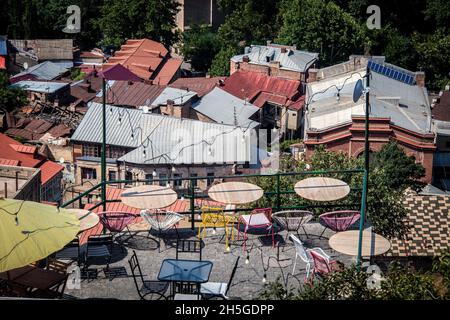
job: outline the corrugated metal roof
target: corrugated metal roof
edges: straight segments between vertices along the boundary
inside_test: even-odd
[[[183,119],[150,113],[145,113],[141,110],[121,108],[107,105],[107,144],[126,147],[136,148],[118,160],[139,164],[152,164],[175,163],[179,164],[228,163],[255,161],[256,156],[249,145],[256,143],[256,136],[254,132],[238,127],[187,119]],[[88,111],[72,137],[72,141],[96,143],[101,143],[102,139],[101,119],[102,115],[102,104],[91,103]],[[119,118],[123,119],[119,126]],[[131,137],[134,128],[134,138]],[[246,144],[241,140],[246,138]]]
[[[53,93],[57,91],[66,86],[69,87],[69,83],[54,82],[50,82],[30,81],[20,81],[10,86],[16,88],[20,88],[24,90],[29,91],[45,93]]]
[[[250,127],[252,128],[260,124],[249,119],[254,114],[259,111],[259,108],[250,103],[236,97],[221,89],[216,87],[211,92],[207,94],[199,101],[192,106],[197,111],[218,123],[233,125],[237,125],[243,127]]]
[[[262,73],[242,71],[237,71],[225,80],[221,88],[231,94],[242,99],[246,99],[258,107],[262,107],[266,102],[270,102],[285,106],[292,107],[295,109],[300,109],[303,104],[295,103],[301,100],[300,91],[301,82],[297,80],[282,79],[282,78],[268,76]]]
[[[134,82],[130,84],[126,81],[115,81],[107,91],[107,103],[115,105],[130,106],[136,107],[143,106],[151,106],[153,102],[163,91],[165,87],[164,86],[154,85],[147,84],[143,82]],[[100,103],[102,102],[102,97],[100,96],[93,101]]]
[[[23,77],[27,75],[33,76],[34,80],[52,80],[56,78],[62,74],[68,71],[68,69],[64,67],[46,60],[45,62],[39,64],[31,67],[27,70],[11,77],[11,81]]]
[[[280,62],[280,69],[290,70],[300,72],[305,72],[318,58],[318,53],[312,53],[298,50],[288,49],[283,53],[281,47],[269,46],[251,45],[249,53],[235,56],[231,58],[232,61],[237,62],[242,62],[244,56],[248,56],[250,63],[261,65],[268,65],[272,62]]]
[[[166,105],[167,104],[167,100],[173,100],[175,105],[181,105],[186,103],[191,99],[197,95],[197,93],[196,92],[184,90],[176,88],[166,87],[160,94],[152,103],[151,105],[154,106]]]
[[[187,88],[188,90],[197,92],[198,97],[202,97],[208,93],[218,84],[220,80],[224,80],[226,77],[213,77],[209,78],[203,77],[196,77],[192,78],[180,78],[176,80],[171,84],[169,86],[174,88],[185,89]]]
[[[427,92],[426,88],[408,85],[404,83],[377,73],[372,71],[370,90],[370,102],[371,106],[370,113],[370,117],[377,117],[390,118],[393,124],[412,131],[420,133],[429,133],[431,129],[431,110],[427,96]],[[341,124],[351,121],[352,116],[357,116],[364,115],[364,107],[365,103],[362,97],[357,103],[353,103],[351,98],[356,81],[362,77],[365,73],[364,69],[361,69],[360,76],[354,72],[350,77],[349,73],[312,83],[308,85],[308,96],[314,96],[310,103],[308,116],[310,119],[308,122],[310,128],[322,129]],[[336,95],[337,91],[334,86],[341,88],[339,104],[336,100]],[[326,87],[331,89],[325,91]]]

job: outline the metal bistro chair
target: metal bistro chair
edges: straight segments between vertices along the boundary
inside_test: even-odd
[[[108,270],[112,255],[113,237],[110,233],[105,235],[97,235],[89,236],[87,242],[87,246],[85,254],[85,262],[84,269],[87,269],[88,265],[89,258],[106,258],[107,264],[106,270],[107,268]]]
[[[129,235],[128,241],[132,236],[131,232],[127,226],[132,223],[136,218],[136,216],[130,213],[122,212],[103,212],[99,213],[101,222],[106,229],[112,234],[114,238],[121,246],[125,246],[125,241],[119,241],[117,235],[124,232],[125,229]]]
[[[325,226],[320,236],[319,235],[320,239],[328,227],[335,232],[340,232],[348,230],[350,227],[360,219],[360,212],[355,210],[344,210],[338,211],[328,212],[320,215],[319,218],[320,220]]]
[[[198,260],[201,261],[202,259],[202,253],[203,241],[201,240],[189,240],[179,239],[177,240],[176,249],[176,258],[178,261],[179,257],[179,253],[192,253],[200,255]]]
[[[208,299],[214,298],[216,297],[228,300],[229,298],[227,294],[230,288],[237,269],[240,257],[239,255],[236,260],[229,279],[228,283],[210,282],[205,283],[201,284],[200,291],[203,297],[207,298]]]
[[[177,228],[177,224],[185,218],[181,214],[171,211],[157,209],[155,210],[142,210],[140,213],[141,217],[150,225],[150,227],[148,234],[149,237],[151,233],[151,229],[155,229],[158,233],[158,249],[160,253],[161,238],[162,233],[174,228],[177,234],[177,238],[179,237]]]
[[[211,207],[203,206],[201,209],[201,218],[202,220],[199,226],[198,233],[198,238],[202,239],[205,235],[206,228],[214,228],[214,230],[217,228],[225,228],[226,244],[226,249],[230,248],[229,247],[229,226],[237,222],[237,218],[232,215],[227,215],[222,208],[216,207]],[[231,240],[234,241],[234,228],[231,228]]]
[[[313,217],[313,213],[309,211],[301,210],[287,210],[285,211],[281,211],[277,212],[272,215],[273,220],[284,229],[287,231],[287,236],[286,234],[285,243],[288,238],[291,232],[295,232],[299,237],[299,229],[302,228],[307,238],[309,238],[307,233],[305,229],[305,225],[310,221],[311,221]]]
[[[79,240],[80,239],[76,238],[68,244],[62,249],[54,254],[54,258],[58,260],[69,261],[76,261],[79,265],[80,259],[80,251]]]
[[[135,251],[133,249],[133,254],[129,260],[129,264],[134,281],[138,294],[142,300],[154,300],[152,299],[148,299],[149,295],[153,295],[150,298],[154,295],[157,299],[155,300],[167,300],[166,293],[169,287],[169,283],[165,282],[156,281],[150,280],[144,280],[144,276],[143,276],[139,262]],[[140,280],[140,285],[138,284]]]
[[[239,241],[241,231],[240,228],[240,223],[244,224],[244,243],[243,248],[245,252],[246,250],[247,231],[250,229],[264,229],[268,230],[268,233],[271,232],[272,240],[272,246],[275,247],[275,242],[274,229],[272,221],[272,208],[258,208],[252,210],[250,214],[244,215],[240,215],[238,221],[238,239]]]
[[[313,280],[316,274],[322,277],[327,275],[335,271],[339,271],[340,268],[336,260],[331,260],[331,257],[322,250],[316,250],[319,248],[309,249],[308,251],[312,257],[314,266],[311,278],[311,283]]]

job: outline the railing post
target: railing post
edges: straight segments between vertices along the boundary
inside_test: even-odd
[[[281,178],[279,173],[277,171],[276,180],[276,186],[277,196],[276,201],[277,211],[280,211],[281,206],[280,189],[280,178]]]
[[[190,182],[190,202],[191,220],[191,229],[194,230],[195,228],[195,194],[194,187],[195,189],[194,183],[194,179],[191,179]]]

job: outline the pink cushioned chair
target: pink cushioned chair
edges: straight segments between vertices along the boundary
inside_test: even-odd
[[[240,215],[238,221],[238,241],[240,238],[240,234],[241,232],[240,227],[241,223],[244,224],[244,252],[246,249],[247,231],[250,229],[264,229],[268,230],[268,233],[271,232],[272,238],[272,246],[275,247],[274,233],[274,229],[272,219],[272,208],[259,208],[252,210],[250,214],[244,215]]]

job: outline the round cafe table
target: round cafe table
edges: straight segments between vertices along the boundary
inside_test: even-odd
[[[329,242],[330,247],[336,251],[344,254],[353,256],[357,256],[358,252],[359,230],[351,230],[337,233],[330,237]],[[383,254],[389,251],[391,245],[389,241],[382,236],[364,229],[363,233],[362,244],[362,256],[369,257]]]
[[[250,183],[242,182],[236,182],[227,182],[212,186],[208,192],[209,197],[214,200],[221,203],[234,205],[238,205],[253,202],[259,199],[263,196],[263,191],[260,187]]]
[[[80,219],[80,232],[88,230],[96,226],[99,222],[99,216],[95,213],[87,210],[79,209],[67,209],[65,210],[76,216],[79,221]]]
[[[124,204],[134,208],[145,209],[158,209],[167,207],[174,203],[177,199],[177,195],[175,191],[169,187],[165,186],[153,185],[145,185],[126,189],[121,193],[121,200]]]
[[[349,194],[350,188],[348,184],[340,180],[332,178],[324,177],[313,177],[301,180],[296,183],[294,189],[297,194],[306,199],[316,201],[332,201],[337,200],[343,198]]]

